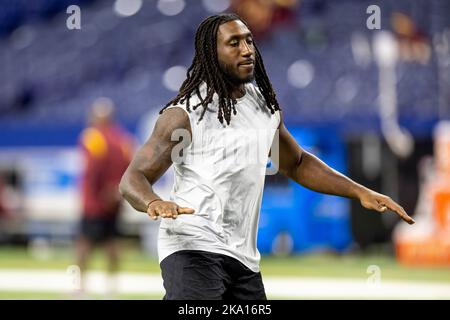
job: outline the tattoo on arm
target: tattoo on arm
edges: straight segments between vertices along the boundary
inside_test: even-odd
[[[185,111],[179,108],[171,108],[164,111],[157,121],[154,129],[149,139],[137,152],[123,176],[120,183],[120,191],[124,198],[138,211],[146,212],[148,203],[153,200],[159,197],[153,190],[152,186],[166,171],[172,163],[171,155],[173,147],[179,143],[179,141],[172,141],[172,134],[174,130],[181,129],[188,130],[191,134],[191,130],[188,116]]]

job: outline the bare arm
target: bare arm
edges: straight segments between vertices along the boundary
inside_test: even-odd
[[[190,131],[190,126],[188,117],[184,111],[178,108],[172,108],[164,111],[157,121],[153,132],[147,142],[139,149],[122,177],[119,188],[122,195],[137,211],[147,212],[154,220],[159,215],[166,217],[176,217],[177,213],[193,213],[192,209],[188,210],[178,207],[175,203],[167,201],[162,201],[158,195],[154,192],[152,186],[166,171],[171,166],[172,162],[171,154],[173,147],[180,142],[171,140],[172,132],[177,129],[184,129]]]
[[[390,198],[367,188],[353,181],[344,175],[331,168],[315,156],[301,148],[285,127],[282,120],[279,129],[280,144],[279,148],[280,152],[279,168],[281,173],[307,188],[322,193],[350,198],[358,199],[365,208],[375,210],[379,212],[384,212],[388,209],[397,213],[402,219],[411,224],[415,221],[407,215],[403,208]]]

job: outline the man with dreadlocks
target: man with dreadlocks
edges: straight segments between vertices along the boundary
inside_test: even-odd
[[[281,173],[308,188],[319,192],[356,199],[366,208],[384,212],[390,208],[408,223],[415,223],[396,202],[357,183],[332,169],[299,146],[283,124],[282,114],[259,51],[245,22],[235,14],[222,14],[209,17],[200,24],[195,36],[195,56],[177,96],[164,107],[149,139],[138,152],[122,178],[120,186],[121,193],[135,209],[147,213],[153,220],[162,217],[158,241],[158,254],[166,292],[165,299],[266,299],[259,267],[260,256],[256,244],[258,222],[267,161],[277,130],[279,157],[271,155]],[[153,192],[152,186],[173,163],[175,179],[170,201],[163,200]],[[243,150],[252,150],[256,143],[258,152],[264,154],[263,160],[250,163],[233,158]],[[183,138],[180,161],[179,132],[188,132]]]

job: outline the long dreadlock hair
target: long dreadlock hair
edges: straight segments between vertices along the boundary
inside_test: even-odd
[[[194,111],[201,105],[203,108],[199,121],[202,120],[208,106],[213,100],[214,92],[219,96],[218,120],[223,124],[224,118],[228,126],[230,124],[232,111],[235,116],[237,114],[235,105],[238,101],[231,95],[233,84],[220,69],[217,54],[217,32],[220,25],[229,21],[240,20],[248,27],[247,23],[237,15],[228,13],[224,14],[213,15],[207,18],[200,24],[196,32],[195,41],[195,55],[191,64],[186,73],[187,77],[181,86],[178,95],[166,104],[166,106],[159,112],[161,113],[168,107],[186,101],[186,110],[191,113],[189,102],[190,97],[195,93],[199,98],[200,102],[192,107]],[[261,55],[255,43],[254,42],[255,54],[255,80],[272,114],[280,108],[274,91],[265,69]],[[199,89],[199,85],[204,81],[207,85],[207,92],[206,97],[202,98]]]

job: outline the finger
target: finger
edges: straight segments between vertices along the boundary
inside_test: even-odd
[[[383,204],[377,199],[369,199],[369,201],[362,201],[361,204],[364,208],[371,210],[374,210],[378,212],[383,212],[387,209],[385,209]]]
[[[178,214],[192,214],[196,211],[194,209],[186,207],[179,207],[177,208]]]
[[[168,214],[168,211],[166,209],[162,209],[161,212],[160,216],[163,218],[166,218]]]
[[[172,219],[176,219],[178,215],[178,206],[176,205],[175,204],[172,208]]]
[[[155,210],[156,209],[150,208],[149,209],[147,212],[147,213],[150,217],[151,218],[154,220],[157,220],[158,216],[158,215]]]
[[[413,218],[409,216],[401,206],[396,203],[392,201],[391,201],[387,204],[388,206],[388,208],[398,214],[403,220],[409,224],[414,224],[415,222]]]
[[[379,203],[376,208],[376,210],[383,213],[386,212],[387,208],[387,206],[381,203]]]
[[[415,222],[415,220],[406,213],[403,209],[402,207],[401,210],[395,212],[403,219],[403,220],[409,224],[414,224]]]
[[[178,215],[177,209],[177,205],[173,204],[175,205],[167,205],[160,209],[161,217],[164,218],[171,218],[175,219]]]
[[[166,208],[164,211],[164,213],[162,215],[163,218],[172,218],[173,216],[173,211],[175,211],[171,208]]]
[[[375,210],[381,213],[385,212],[387,209],[386,205],[381,201],[379,199],[375,199],[375,200],[367,204],[369,205],[365,206],[366,208]]]
[[[174,208],[171,208],[169,214],[166,216],[169,218],[176,219],[178,215],[178,212],[176,207],[172,207]]]
[[[163,207],[159,206],[158,205],[155,209],[155,211],[157,218],[159,217],[163,217],[164,213],[164,211]]]

